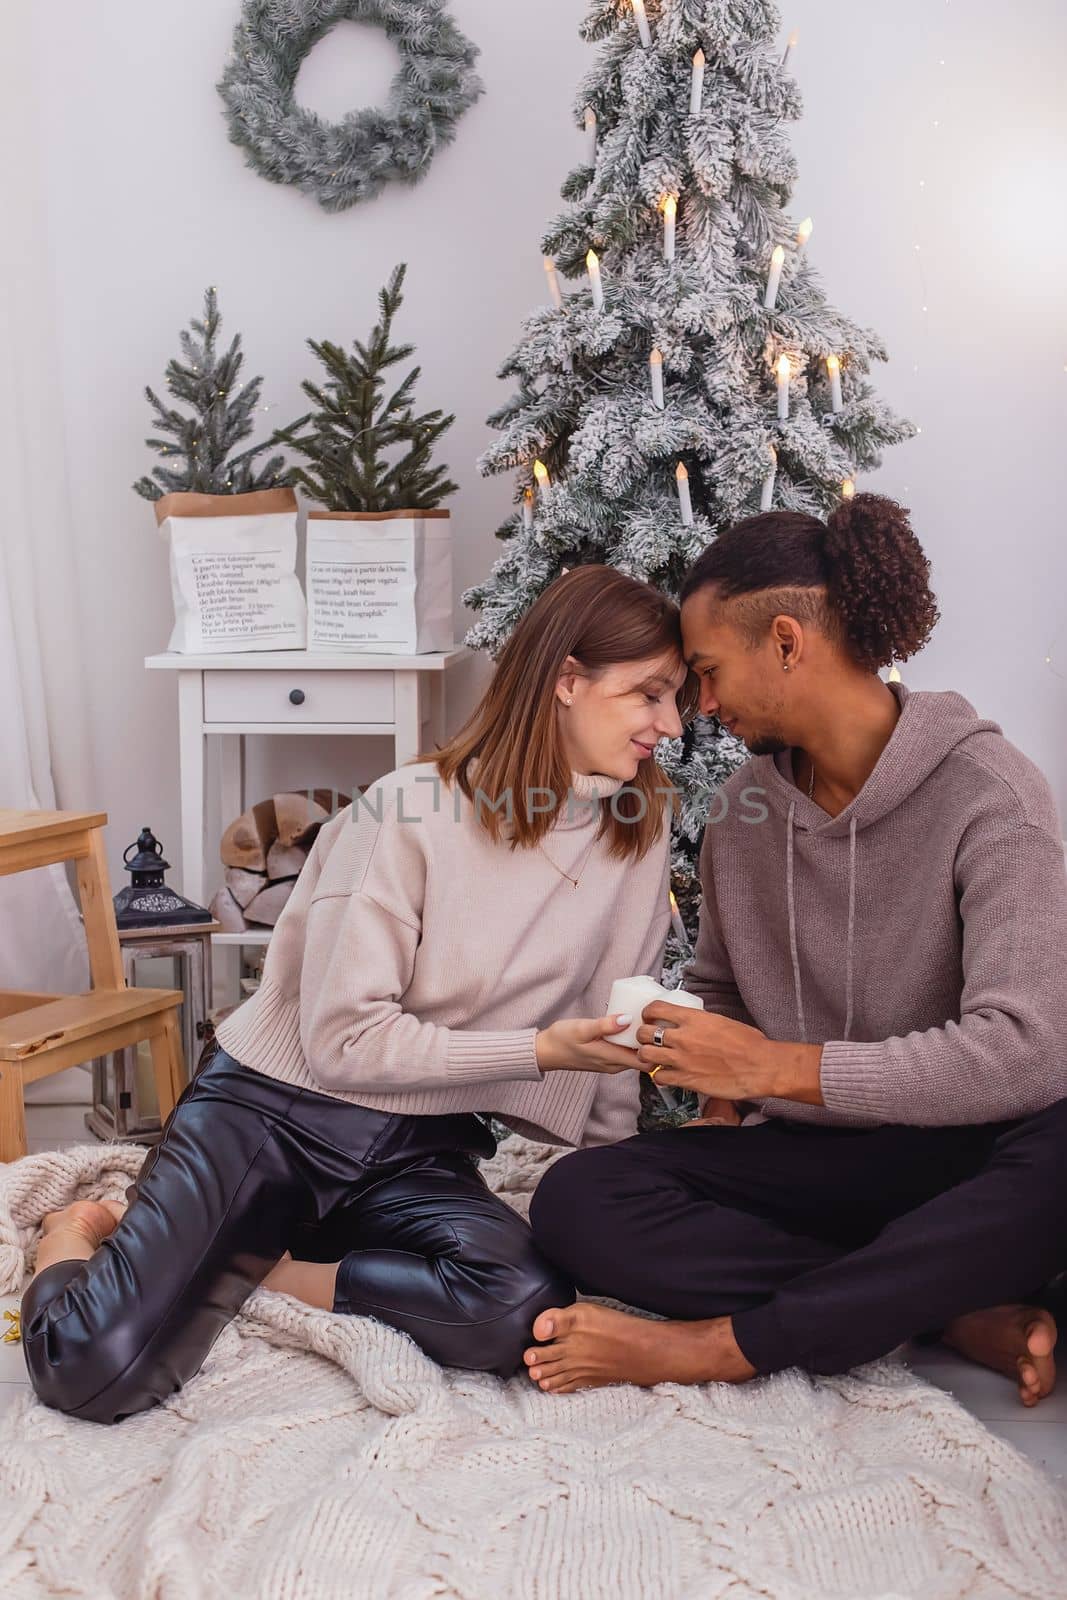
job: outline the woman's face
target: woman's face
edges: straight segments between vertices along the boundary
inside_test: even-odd
[[[672,654],[602,668],[595,677],[584,675],[585,669],[570,656],[556,684],[557,710],[564,750],[575,773],[599,773],[630,781],[636,776],[642,761],[650,760],[659,741],[680,736],[682,728],[676,697],[686,682],[687,668],[679,655]]]

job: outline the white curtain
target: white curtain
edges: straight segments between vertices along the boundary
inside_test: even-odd
[[[57,351],[55,299],[48,246],[47,207],[39,170],[28,7],[5,7],[10,61],[20,65],[5,76],[5,93],[0,98],[0,216],[0,587],[0,808],[92,810],[93,784],[82,693],[76,554],[65,468],[63,400]],[[0,878],[0,988],[74,993],[89,986],[88,970],[79,912],[64,866],[56,866]]]

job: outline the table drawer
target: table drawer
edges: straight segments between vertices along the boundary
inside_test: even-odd
[[[204,672],[204,723],[392,723],[394,719],[394,680],[392,672],[357,671],[209,670]]]

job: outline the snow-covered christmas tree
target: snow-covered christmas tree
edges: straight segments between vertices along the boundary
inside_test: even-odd
[[[479,464],[485,473],[517,473],[516,511],[497,532],[505,547],[486,581],[466,591],[464,602],[481,614],[466,642],[495,656],[520,617],[563,568],[592,561],[609,564],[677,595],[685,570],[720,530],[761,509],[790,509],[824,516],[853,489],[855,476],[879,466],[881,450],[915,432],[878,399],[867,377],[873,361],[887,359],[880,339],[828,305],[810,254],[811,219],[793,220],[787,210],[797,173],[786,126],[801,115],[801,98],[778,37],[782,20],[772,0],[595,0],[582,32],[602,45],[597,63],[579,88],[574,113],[586,140],[586,158],[562,186],[567,208],[544,237],[547,303],[526,318],[520,342],[499,373],[518,384],[512,399],[489,421],[500,433]],[[665,982],[674,986],[696,928],[699,899],[696,860],[714,790],[745,756],[742,748],[702,718],[656,756],[682,794],[683,812],[676,829],[673,883],[685,924],[668,946]],[[560,278],[578,281],[565,295]]]

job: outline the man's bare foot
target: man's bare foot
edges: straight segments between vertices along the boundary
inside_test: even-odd
[[[524,1352],[529,1378],[546,1392],[567,1393],[580,1389],[627,1382],[644,1387],[663,1382],[696,1383],[712,1381],[743,1382],[757,1375],[734,1341],[731,1318],[723,1317],[700,1321],[654,1321],[590,1303],[584,1303],[545,1311],[534,1321],[533,1338],[550,1342]]]
[[[75,1201],[63,1209],[45,1214],[42,1220],[42,1234],[46,1236],[61,1230],[81,1235],[95,1248],[112,1233],[127,1209],[126,1205],[113,1201]]]
[[[1054,1353],[1057,1337],[1057,1326],[1052,1314],[1041,1308],[1025,1305],[1008,1305],[978,1311],[956,1319],[942,1332],[942,1341],[974,1361],[1017,1380],[1023,1405],[1031,1408],[1052,1391],[1056,1379]]]

